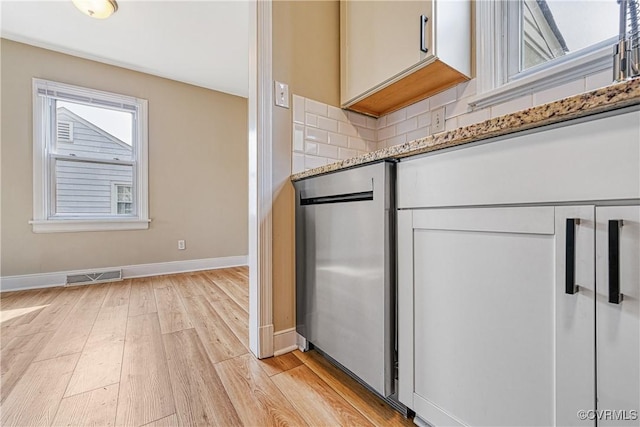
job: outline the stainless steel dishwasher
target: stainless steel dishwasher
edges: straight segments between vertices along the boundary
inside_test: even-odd
[[[395,208],[394,204],[395,168],[392,162],[384,161],[372,164],[309,178],[295,182],[296,196],[296,296],[297,332],[312,346],[383,397],[393,396],[395,388],[395,324]],[[392,399],[390,403],[402,412],[406,409]]]

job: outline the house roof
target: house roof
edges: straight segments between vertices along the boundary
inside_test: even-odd
[[[537,3],[542,13],[554,36],[560,45],[564,52],[568,52],[569,50],[568,46],[567,46],[563,36],[554,19],[553,14],[546,0],[536,0]]]
[[[83,118],[75,113],[64,107],[58,107],[57,110],[58,113],[63,113],[69,115],[72,119],[85,125],[103,136],[107,138],[112,142],[119,145],[123,148],[131,150],[132,146],[126,143],[108,132],[89,121]]]

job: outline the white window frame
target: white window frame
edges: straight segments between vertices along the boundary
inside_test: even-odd
[[[513,7],[509,7],[510,0],[484,0],[475,2],[476,12],[476,44],[477,94],[470,103],[474,109],[488,107],[538,91],[561,85],[607,69],[611,70],[613,83],[612,58],[614,41],[607,41],[522,72],[513,81],[508,81],[508,64],[506,59],[510,48],[508,41],[508,15],[513,12]]]
[[[33,219],[29,222],[36,233],[149,229],[148,196],[148,102],[143,99],[34,78],[33,84]],[[52,98],[98,105],[108,105],[112,108],[122,107],[123,111],[135,111],[133,155],[134,163],[133,169],[134,215],[54,215],[52,199],[55,195],[55,179],[47,150],[48,144],[53,144],[52,138],[58,138],[49,103]]]

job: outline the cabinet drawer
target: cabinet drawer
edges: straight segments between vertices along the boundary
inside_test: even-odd
[[[583,121],[558,127],[547,127],[531,133],[490,140],[483,144],[401,161],[398,167],[397,183],[398,187],[397,208],[408,208],[510,204],[640,199],[640,110],[635,108],[622,114],[595,116]]]

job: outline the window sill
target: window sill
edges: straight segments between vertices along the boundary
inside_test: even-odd
[[[79,232],[100,231],[144,230],[149,228],[150,219],[145,220],[135,219],[92,219],[90,220],[33,220],[29,222],[32,226],[34,234],[35,233]]]
[[[499,87],[480,94],[473,98],[469,104],[474,110],[492,106],[535,92],[564,84],[607,69],[612,68],[612,46],[606,46],[592,53],[540,71],[505,84]]]

